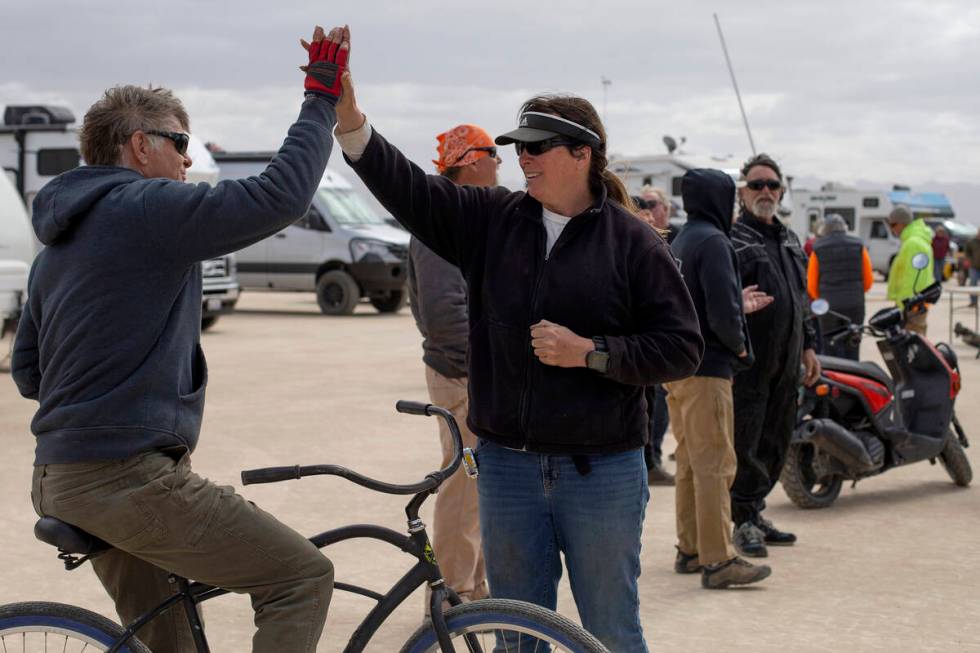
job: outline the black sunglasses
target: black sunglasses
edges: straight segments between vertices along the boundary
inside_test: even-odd
[[[533,142],[524,142],[518,141],[514,143],[518,157],[525,151],[530,155],[537,156],[542,154],[557,146],[580,146],[584,144],[569,139],[558,137],[555,137],[545,140]]]
[[[172,141],[178,154],[185,155],[189,145],[189,135],[185,133],[153,130],[147,130],[145,133],[152,135],[160,136],[168,139]]]
[[[453,167],[465,158],[468,153],[475,151],[488,153],[489,158],[497,158],[497,146],[484,146],[482,147],[473,147],[468,149],[461,155],[457,158],[453,165],[447,167]]]
[[[760,191],[764,188],[767,188],[772,191],[777,191],[781,189],[782,185],[780,181],[771,179],[769,180],[752,180],[747,182],[745,186],[754,191]]]

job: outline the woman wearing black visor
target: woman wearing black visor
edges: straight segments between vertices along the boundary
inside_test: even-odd
[[[527,182],[526,192],[464,186],[422,171],[382,137],[357,108],[349,75],[343,79],[345,94],[338,107],[337,139],[354,171],[397,220],[439,255],[461,268],[469,287],[469,427],[481,439],[477,455],[482,536],[492,597],[526,600],[554,609],[564,553],[571,586],[583,625],[616,653],[646,651],[639,616],[640,535],[648,493],[642,448],[648,433],[644,386],[689,377],[697,368],[703,349],[696,313],[664,240],[623,207],[630,201],[620,181],[607,170],[605,133],[595,110],[586,100],[571,96],[545,96],[529,99],[521,109],[518,128],[495,139],[498,145],[514,144]]]

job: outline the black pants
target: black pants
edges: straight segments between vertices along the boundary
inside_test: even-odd
[[[861,338],[860,334],[849,337],[832,344],[833,337],[832,332],[844,326],[846,322],[834,316],[822,316],[817,323],[818,327],[818,339],[820,343],[820,353],[824,355],[859,360]],[[863,324],[864,316],[863,307],[859,309],[847,309],[839,311],[850,319],[851,323],[859,325]],[[832,333],[829,338],[827,333]]]
[[[645,393],[648,408],[649,426],[649,436],[647,444],[644,449],[644,456],[647,468],[649,469],[662,462],[662,445],[666,431],[669,425],[669,416],[666,399],[667,392],[662,385],[646,386]]]
[[[733,388],[734,410],[734,443],[737,459],[737,472],[731,488],[733,522],[738,525],[747,521],[756,522],[765,505],[765,499],[778,481],[784,464],[790,440],[796,421],[799,380],[799,366],[797,361],[773,377],[765,378],[750,374],[737,376]]]

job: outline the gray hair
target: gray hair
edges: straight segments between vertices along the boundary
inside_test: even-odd
[[[841,215],[837,214],[829,214],[823,219],[819,232],[821,236],[827,235],[833,233],[841,233],[847,231],[847,223]]]
[[[912,214],[908,208],[904,206],[898,206],[893,209],[889,215],[888,220],[890,224],[908,224],[912,222],[913,218]]]

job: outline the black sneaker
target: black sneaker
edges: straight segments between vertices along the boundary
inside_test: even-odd
[[[662,463],[656,462],[648,471],[648,485],[663,486],[671,486],[675,485],[675,478],[663,467]]]
[[[762,532],[764,541],[766,545],[787,546],[792,546],[797,540],[796,534],[780,531],[767,519],[760,517],[755,525]]]
[[[743,555],[749,557],[767,557],[768,553],[765,542],[763,533],[753,522],[744,522],[735,529],[733,535],[733,543],[737,550]]]
[[[723,589],[735,585],[744,585],[759,582],[771,575],[771,568],[766,565],[754,565],[738,557],[718,565],[707,566],[703,568],[701,583],[704,589]]]
[[[674,569],[677,574],[692,574],[701,571],[702,567],[699,562],[698,554],[685,554],[680,548],[675,546],[677,550],[677,555],[675,560]]]

